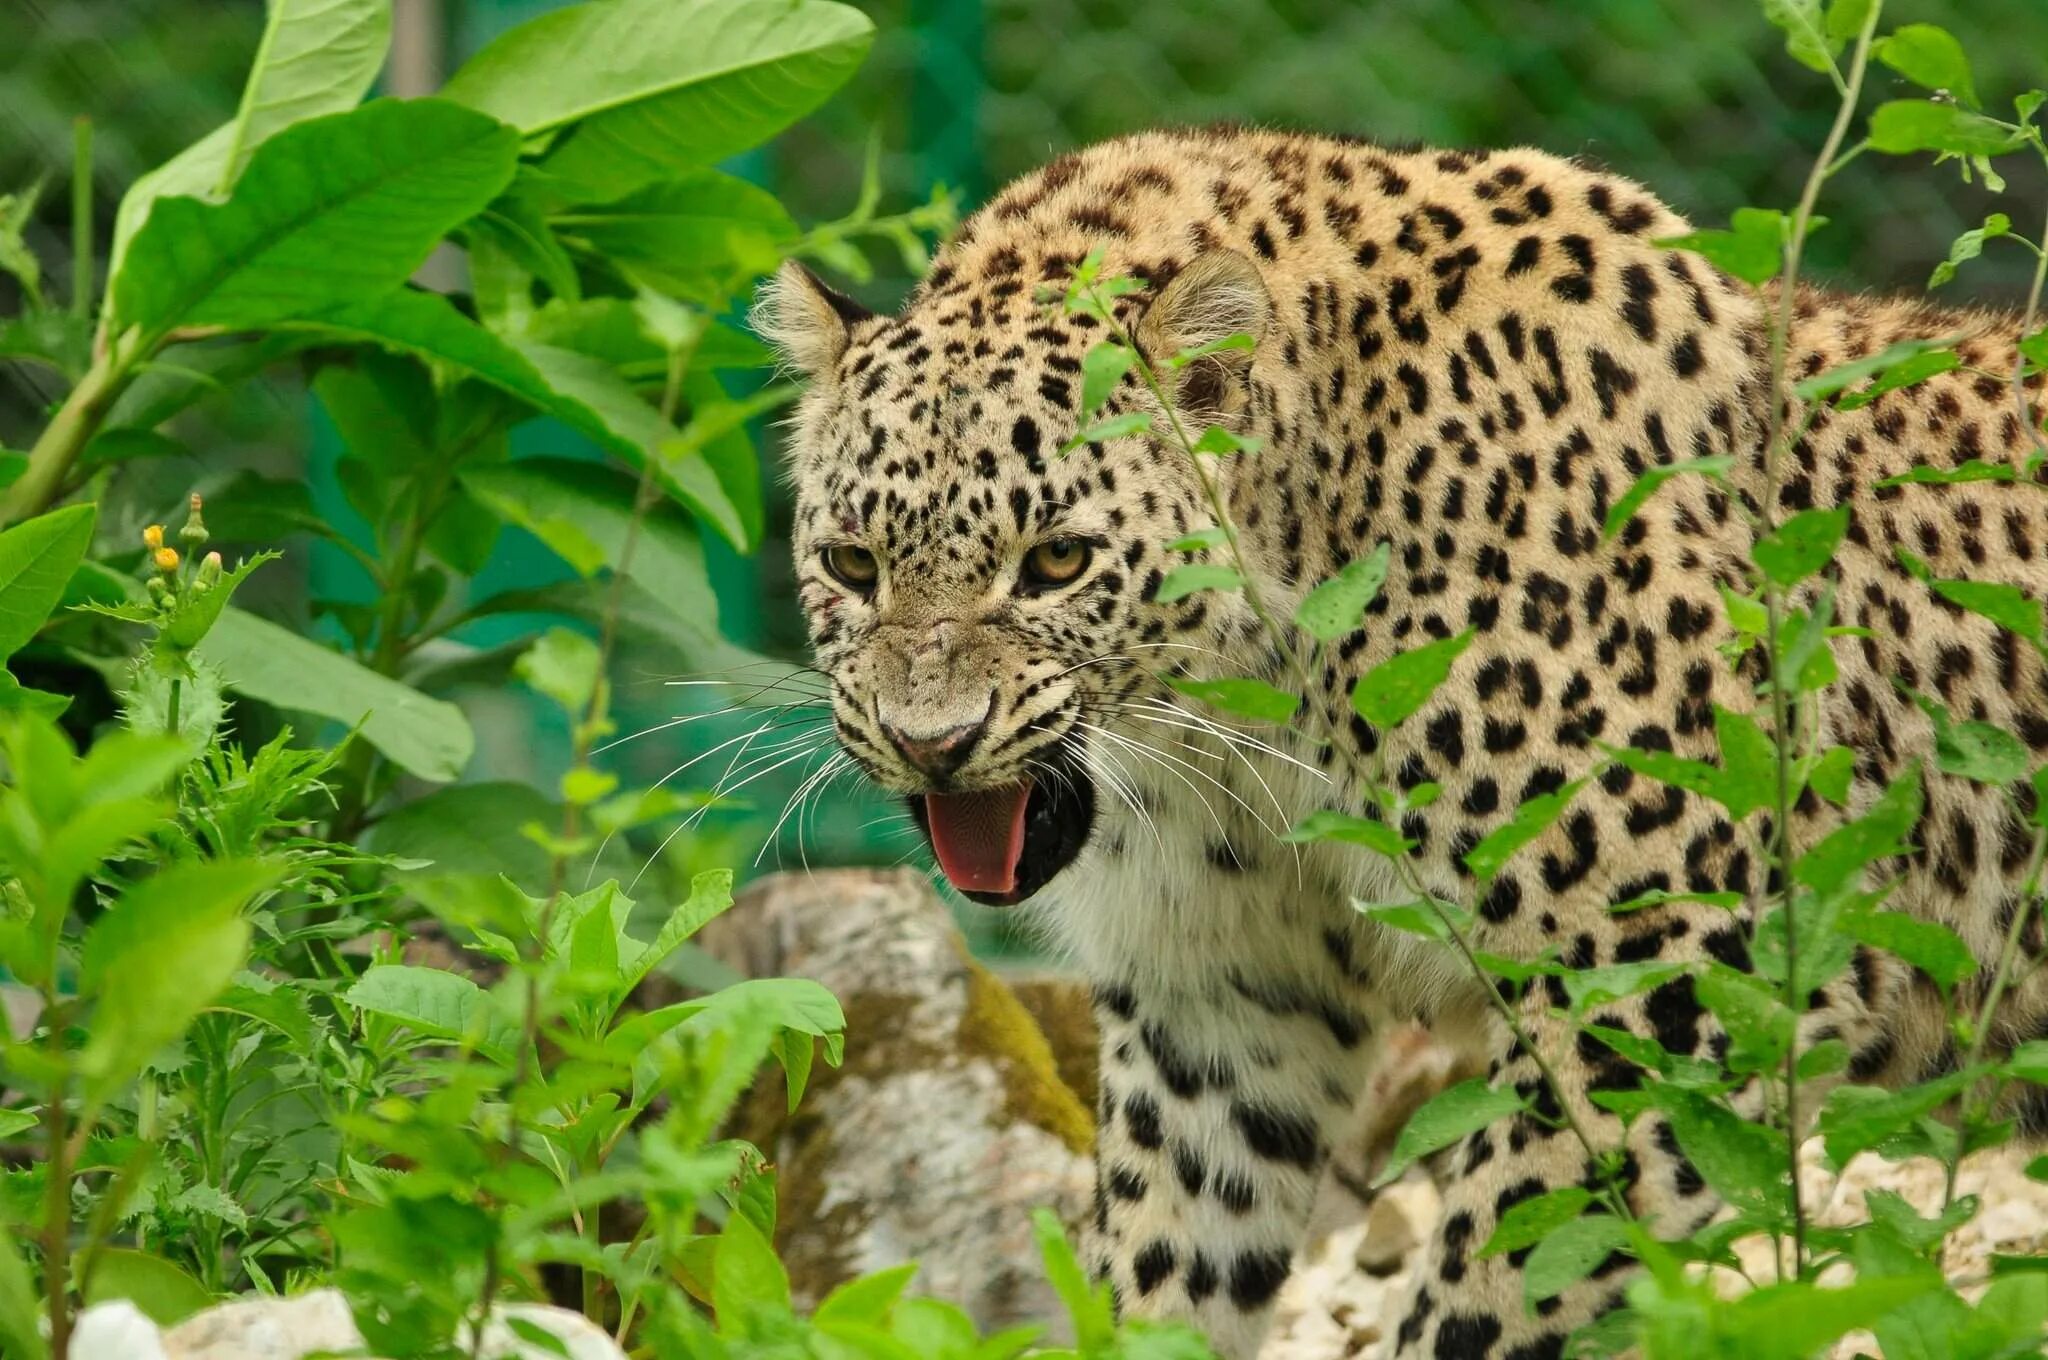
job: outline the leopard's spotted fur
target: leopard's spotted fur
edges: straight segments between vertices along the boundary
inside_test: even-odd
[[[1387,1025],[1414,1014],[1465,1035],[1496,1078],[1539,1098],[1532,1063],[1503,1040],[1473,982],[1444,953],[1363,922],[1349,904],[1399,894],[1383,863],[1355,849],[1281,846],[1270,833],[1321,807],[1356,808],[1349,772],[1377,762],[1400,785],[1441,784],[1441,798],[1406,821],[1428,883],[1453,898],[1470,890],[1458,857],[1524,799],[1581,776],[1610,742],[1714,759],[1713,706],[1754,710],[1754,672],[1730,670],[1718,585],[1739,585],[1753,532],[1727,492],[1699,478],[1674,479],[1612,543],[1599,534],[1606,511],[1646,467],[1701,455],[1734,455],[1733,496],[1759,498],[1767,344],[1757,299],[1697,258],[1653,246],[1685,224],[1637,185],[1533,150],[1403,153],[1313,136],[1235,131],[1142,134],[1063,157],[1006,189],[964,227],[900,316],[878,318],[786,271],[763,316],[812,377],[793,453],[800,590],[845,747],[885,786],[912,793],[928,784],[877,731],[878,711],[940,731],[994,708],[956,786],[996,786],[1027,777],[1068,742],[1102,809],[1088,845],[1038,902],[1097,985],[1102,1047],[1098,1261],[1128,1313],[1189,1318],[1233,1357],[1255,1350],[1327,1150]],[[1842,675],[1820,703],[1821,738],[1855,751],[1854,809],[1931,750],[1930,723],[1895,680],[2048,749],[2048,672],[2035,652],[1933,596],[1893,560],[1903,544],[1943,576],[2000,581],[2048,595],[2048,497],[2001,483],[1873,489],[1913,465],[2015,460],[2027,440],[2006,385],[2014,320],[1813,291],[1798,296],[1789,365],[1795,379],[1906,338],[1963,333],[1964,370],[1815,421],[1786,469],[1783,506],[1849,505],[1853,524],[1836,564],[1840,615],[1872,634],[1837,647]],[[1240,328],[1260,335],[1248,368],[1224,358],[1189,371],[1180,399],[1264,442],[1262,452],[1216,463],[1262,594],[1282,616],[1316,582],[1388,539],[1394,569],[1361,628],[1317,657],[1310,698],[1344,736],[1340,752],[1270,729],[1228,741],[1165,709],[1158,673],[1282,675],[1241,594],[1155,598],[1176,540],[1211,521],[1184,456],[1162,441],[1124,437],[1056,456],[1079,422],[1080,360],[1103,330],[1033,300],[1095,249],[1151,287],[1117,305],[1153,357]],[[1477,904],[1483,949],[1586,966],[1655,958],[1749,964],[1742,921],[1696,902],[1613,916],[1607,906],[1653,889],[1761,891],[1766,869],[1713,802],[1610,768]],[[1531,1314],[1522,1304],[1522,1254],[1475,1256],[1509,1205],[1589,1174],[1575,1140],[1518,1116],[1454,1148],[1445,1217],[1397,1339],[1401,1356],[1540,1360],[1619,1296],[1617,1261]],[[2012,910],[2032,835],[1996,790],[1930,774],[1927,806],[1890,905],[1950,924],[1988,961]],[[1867,950],[1816,998],[1807,1034],[1845,1039],[1858,1081],[1916,1079],[1955,1064],[1931,986],[1892,959]],[[1375,732],[1350,714],[1352,679],[1398,650],[1471,627],[1477,637],[1433,702],[1395,732]],[[1659,1117],[1626,1137],[1634,1204],[1674,1231],[1701,1224],[1718,1205]],[[1726,1038],[1683,978],[1597,1015],[1684,1054],[1713,1052]],[[1559,1045],[1550,988],[1532,996],[1526,1017],[1596,1137],[1622,1136],[1584,1093],[1635,1078],[1598,1044]],[[1094,541],[1092,565],[1066,589],[1018,594],[1021,554],[1054,533]],[[835,582],[818,553],[837,541],[864,544],[881,565],[871,598]],[[2001,1042],[2037,1032],[2048,996],[2031,963],[2000,1028]],[[1841,815],[1808,794],[1796,833],[1808,845]],[[1148,404],[1127,376],[1110,409]]]

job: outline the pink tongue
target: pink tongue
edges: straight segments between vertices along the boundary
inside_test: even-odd
[[[1028,781],[1012,787],[969,793],[925,795],[928,828],[940,866],[952,885],[964,891],[1007,894],[1015,890],[1025,831],[1025,815],[1030,789]]]

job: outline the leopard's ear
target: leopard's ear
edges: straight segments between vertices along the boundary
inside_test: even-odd
[[[851,326],[875,314],[852,298],[830,287],[799,261],[790,260],[759,290],[751,316],[754,330],[777,350],[782,359],[813,378],[827,375],[847,346]]]
[[[1175,355],[1237,335],[1249,336],[1254,344],[1262,341],[1271,321],[1272,303],[1256,265],[1243,254],[1226,248],[1205,252],[1175,275],[1145,311],[1134,333],[1149,362],[1163,368]],[[1243,347],[1223,348],[1177,369],[1176,402],[1189,410],[1226,413],[1243,408],[1243,379],[1253,356]]]

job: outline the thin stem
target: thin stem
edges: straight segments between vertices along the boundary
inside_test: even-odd
[[[1883,1],[1874,0],[1858,33],[1846,82],[1830,67],[1841,97],[1830,132],[1810,169],[1785,242],[1776,318],[1770,334],[1770,409],[1760,527],[1765,534],[1776,528],[1781,464],[1791,442],[1786,437],[1790,402],[1786,383],[1789,352],[1804,247],[1822,186],[1834,169],[1857,109]],[[1780,645],[1785,611],[1784,591],[1768,581],[1765,589],[1767,655],[1770,659],[1775,788],[1773,826],[1784,938],[1785,1003],[1795,1016],[1802,1012],[1798,984],[1798,944],[1793,871],[1796,856],[1792,827],[1793,800],[1791,768],[1796,718],[1792,707],[1791,678],[1783,673]],[[1794,1275],[1802,1274],[1806,1257],[1806,1223],[1798,1167],[1802,1134],[1798,1082],[1798,1045],[1788,1045],[1783,1072]]]
[[[182,681],[181,677],[173,676],[170,681],[168,698],[166,730],[168,734],[174,737],[180,733],[180,710]]]
[[[41,512],[61,497],[79,454],[99,428],[107,412],[132,377],[138,355],[129,337],[124,337],[88,369],[29,451],[27,466],[0,500],[0,528]]]
[[[82,116],[74,120],[74,159],[72,183],[72,269],[71,310],[76,317],[84,318],[90,315],[94,291],[95,271],[93,232],[92,121]]]
[[[44,998],[52,1052],[61,1073],[48,1096],[43,1113],[48,1160],[42,1245],[44,1284],[50,1323],[51,1355],[60,1360],[68,1355],[71,1321],[69,1305],[70,1269],[71,1189],[74,1163],[68,1117],[70,1075],[65,1033],[68,1023],[66,1009],[60,1004],[53,981]]]
[[[2027,361],[2023,354],[2015,358],[2010,380],[2014,402],[2021,422],[2037,457],[2048,458],[2048,440],[2028,401],[2025,384]],[[2035,249],[2036,265],[2027,299],[2021,330],[2021,339],[2033,334],[2040,314],[2044,290],[2048,285],[2048,222],[2043,222],[2042,247]],[[2043,159],[2048,162],[2048,145],[2043,145]]]

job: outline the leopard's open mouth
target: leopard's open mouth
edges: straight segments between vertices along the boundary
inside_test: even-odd
[[[1095,818],[1095,799],[1091,779],[1068,742],[1061,742],[1034,777],[1014,785],[989,790],[913,795],[906,800],[949,882],[968,899],[990,906],[1012,906],[1037,894],[1076,858],[1087,841]]]

